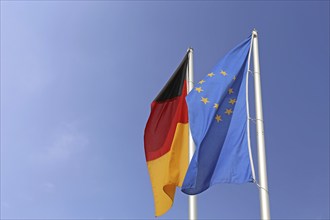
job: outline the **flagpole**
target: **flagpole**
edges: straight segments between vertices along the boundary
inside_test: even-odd
[[[258,34],[255,28],[252,32],[253,44],[253,54],[254,72],[255,96],[256,118],[256,131],[257,135],[258,155],[259,179],[259,187],[260,205],[261,219],[265,220],[270,218],[269,198],[268,185],[267,175],[266,158],[265,146],[264,133],[263,116],[262,103],[261,86],[260,75],[259,56],[258,49]]]
[[[194,86],[193,81],[193,50],[194,49],[190,48],[188,50],[188,57],[189,61],[187,79],[187,87],[188,93],[192,90]],[[189,198],[189,220],[196,220],[197,218],[197,199],[196,195],[190,195]],[[189,128],[189,162],[190,162],[193,156],[195,150],[195,146],[194,142],[192,138],[190,127]]]

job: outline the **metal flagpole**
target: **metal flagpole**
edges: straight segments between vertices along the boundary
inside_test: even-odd
[[[256,115],[256,131],[257,135],[258,155],[259,179],[260,208],[261,215],[261,219],[265,220],[270,218],[269,198],[268,185],[267,175],[266,158],[265,146],[264,133],[263,116],[262,103],[261,86],[260,75],[259,56],[258,51],[258,34],[255,28],[252,32],[253,44],[253,52],[254,74],[255,99]]]
[[[193,81],[193,50],[194,49],[190,48],[188,50],[188,60],[189,62],[188,67],[187,82],[188,80],[187,87],[188,93],[192,90],[194,86]],[[192,220],[196,220],[197,218],[197,199],[196,195],[190,195],[189,198],[189,219]],[[190,127],[189,129],[189,162],[192,158],[195,150],[195,145],[193,140],[192,137]]]

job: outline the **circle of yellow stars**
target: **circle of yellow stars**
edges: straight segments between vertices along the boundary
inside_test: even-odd
[[[232,108],[226,108],[225,112],[224,113],[229,116],[232,114],[233,114],[233,112]],[[201,100],[199,100],[205,104],[205,105],[209,103],[210,102],[207,97],[201,97]],[[216,114],[215,119],[217,122],[218,123],[222,121],[222,116],[218,114]],[[233,105],[235,104],[237,100],[235,98],[231,98],[229,101],[229,104]],[[199,93],[203,92],[202,86],[198,87],[195,87],[195,91],[196,91]],[[222,70],[221,69],[220,74],[223,76],[227,76],[228,74],[226,71]],[[228,94],[233,94],[234,92],[233,88],[229,88],[228,90]],[[219,108],[219,104],[218,103],[214,103],[213,108],[217,109]],[[208,77],[213,77],[216,75],[212,72],[207,74]],[[201,80],[197,83],[201,85],[206,82],[205,80]],[[233,78],[233,80],[236,80],[236,74]]]

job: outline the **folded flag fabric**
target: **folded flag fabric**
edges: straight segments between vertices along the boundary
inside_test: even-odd
[[[198,82],[186,98],[188,106],[189,122],[193,139],[196,145],[196,150],[190,163],[182,187],[184,193],[192,195],[200,193],[204,191],[214,184],[219,183],[244,183],[253,181],[249,157],[246,128],[247,124],[246,95],[246,83],[247,61],[250,48],[251,36],[225,55],[206,77]]]
[[[144,141],[145,154],[153,191],[155,206],[155,215],[160,216],[167,212],[172,206],[177,185],[181,187],[188,165],[188,139],[189,135],[188,122],[188,112],[185,98],[187,94],[186,77],[186,73],[188,61],[188,55],[186,55],[180,65],[162,90],[151,104],[151,112],[145,128]]]

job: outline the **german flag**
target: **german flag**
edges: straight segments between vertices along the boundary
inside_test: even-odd
[[[185,99],[187,94],[186,75],[188,60],[187,54],[181,63],[165,86],[151,104],[151,112],[145,129],[144,140],[145,153],[153,191],[155,206],[155,215],[158,216],[162,215],[170,209],[173,203],[176,187],[177,186],[181,187],[187,170],[188,164],[188,114],[187,105]]]

